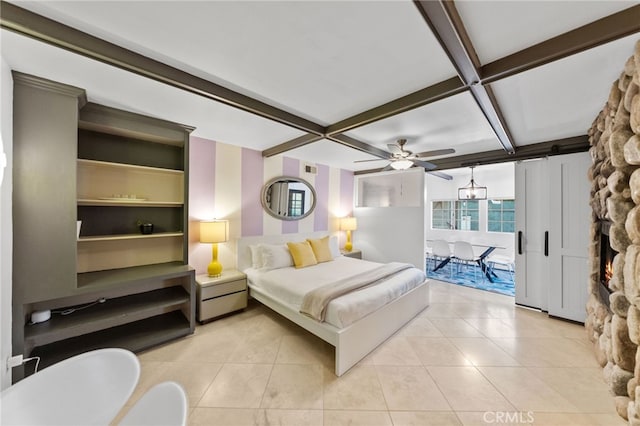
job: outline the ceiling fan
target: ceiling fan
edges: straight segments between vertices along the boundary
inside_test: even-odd
[[[448,180],[452,180],[452,177],[443,173],[432,171],[438,167],[430,162],[422,160],[424,158],[455,153],[455,149],[442,149],[422,152],[415,154],[411,151],[403,149],[407,141],[403,138],[396,140],[396,143],[386,144],[391,154],[388,159],[383,159],[357,160],[355,163],[385,160],[390,162],[382,171],[392,170],[404,170],[415,166],[422,167],[427,171],[433,174]]]

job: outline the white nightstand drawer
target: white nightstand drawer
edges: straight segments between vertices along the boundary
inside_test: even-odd
[[[240,280],[223,283],[215,285],[201,286],[200,291],[201,291],[200,298],[201,300],[205,300],[216,297],[240,291],[246,290],[246,279],[240,279]]]
[[[247,291],[245,290],[240,292],[231,294],[224,296],[202,301],[200,303],[198,316],[200,321],[207,319],[213,318],[220,315],[237,310],[245,308],[247,305]]]

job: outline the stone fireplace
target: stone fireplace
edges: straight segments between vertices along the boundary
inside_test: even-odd
[[[603,368],[604,377],[614,398],[617,412],[632,425],[640,426],[640,314],[640,41],[637,41],[634,53],[625,64],[619,79],[613,83],[608,100],[589,131],[593,163],[590,169],[592,218],[591,230],[589,298],[585,326],[589,339],[594,345],[596,359]]]

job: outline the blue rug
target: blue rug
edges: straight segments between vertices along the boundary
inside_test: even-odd
[[[427,261],[427,277],[434,279],[464,286],[488,291],[510,296],[515,296],[515,285],[510,273],[504,270],[494,269],[494,273],[498,276],[493,276],[493,282],[490,282],[485,276],[483,280],[481,269],[477,266],[462,266],[459,273],[456,272],[456,265],[453,265],[453,274],[450,275],[449,264],[437,271],[433,273],[433,261]],[[477,279],[474,279],[474,267],[475,270]]]

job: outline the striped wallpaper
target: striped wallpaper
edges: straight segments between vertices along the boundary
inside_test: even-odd
[[[195,268],[197,274],[204,273],[211,258],[211,245],[199,243],[199,221],[207,219],[229,219],[230,241],[219,245],[219,259],[224,268],[235,268],[235,240],[239,237],[325,231],[332,233],[338,231],[338,219],[351,213],[353,208],[353,172],[315,163],[317,174],[305,173],[305,162],[285,156],[263,158],[261,152],[192,136],[190,140],[189,153],[190,168],[189,173],[189,211],[190,219],[189,264]],[[283,175],[299,177],[310,183],[316,191],[316,208],[312,214],[300,221],[284,221],[274,218],[263,211],[260,201],[261,190],[264,183],[272,178]]]

